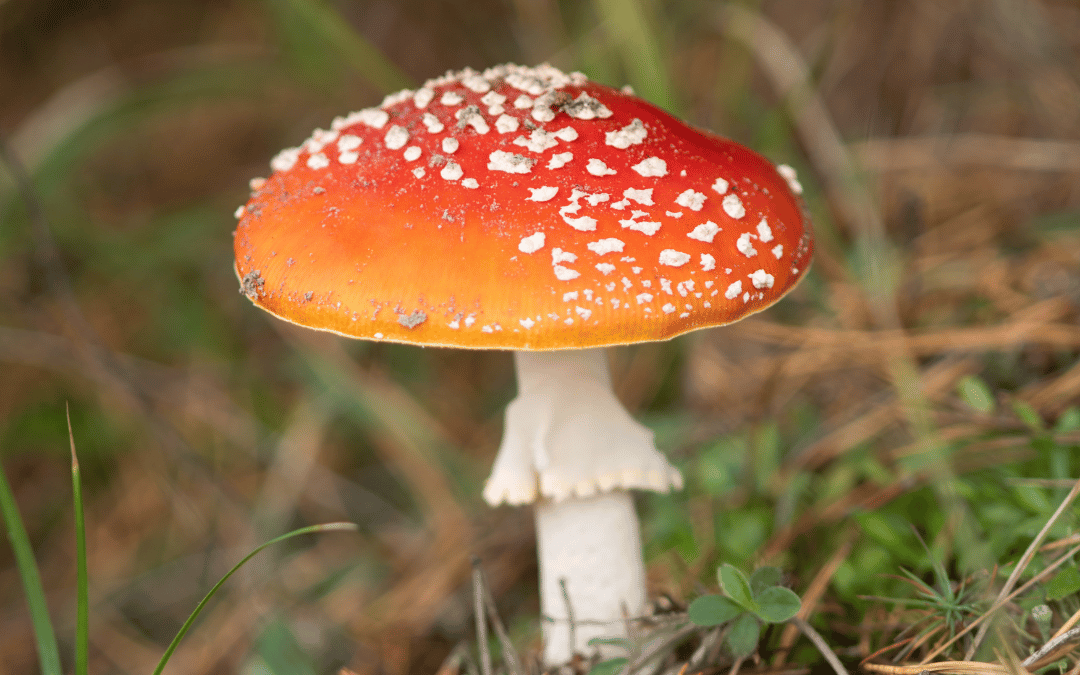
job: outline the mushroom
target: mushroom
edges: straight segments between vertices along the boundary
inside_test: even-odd
[[[488,504],[535,505],[545,663],[556,664],[588,650],[591,637],[626,637],[626,619],[645,613],[645,570],[631,488],[664,492],[682,487],[681,474],[656,450],[650,430],[633,420],[613,394],[603,347],[666,339],[692,330],[730,323],[774,304],[804,276],[812,255],[812,233],[794,173],[727,139],[693,128],[637,97],[543,65],[533,68],[504,64],[481,72],[468,69],[427,81],[420,89],[389,95],[380,106],[348,114],[271,160],[272,176],[253,181],[251,198],[239,211],[234,250],[241,290],[255,305],[291,323],[355,338],[428,346],[513,350],[519,391],[507,410],[504,437],[483,495]]]

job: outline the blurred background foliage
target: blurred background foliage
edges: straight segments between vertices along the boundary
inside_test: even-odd
[[[532,524],[527,509],[487,509],[479,497],[514,387],[509,355],[352,342],[286,327],[244,301],[232,271],[232,214],[273,155],[339,115],[454,68],[548,61],[617,87],[629,82],[640,96],[799,169],[819,239],[816,263],[806,281],[776,308],[737,325],[610,353],[618,391],[689,479],[680,495],[640,495],[653,594],[681,603],[714,587],[716,564],[777,565],[800,595],[817,579],[808,617],[851,664],[893,640],[904,608],[865,598],[910,596],[901,567],[932,583],[937,560],[954,580],[1009,572],[1080,474],[1080,10],[1075,0],[768,0],[732,3],[691,0],[0,0],[0,137],[32,176],[58,255],[51,259],[6,166],[0,172],[0,454],[32,538],[63,647],[73,641],[75,568],[64,409],[68,401],[85,484],[91,600],[91,673],[147,673],[199,597],[246,551],[291,527],[334,520],[356,521],[360,534],[326,534],[274,549],[232,580],[173,658],[172,672],[327,673],[345,664],[359,673],[431,673],[470,632],[469,557],[478,555],[517,644],[535,647],[537,609]],[[0,547],[0,673],[35,673],[36,654],[10,550]],[[1080,578],[1072,559],[1021,603],[1051,602],[1057,626],[1076,609]],[[1076,507],[1058,519],[1025,579],[1079,539]],[[818,663],[816,651],[770,637],[800,667]],[[1036,633],[1022,612],[1016,620],[1030,647]]]

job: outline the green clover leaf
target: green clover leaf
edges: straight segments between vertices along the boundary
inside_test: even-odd
[[[755,614],[767,623],[780,623],[790,619],[800,610],[801,602],[797,594],[787,588],[780,586],[773,586],[765,589],[754,598],[760,608]]]
[[[758,594],[767,588],[781,585],[782,572],[777,568],[769,566],[763,566],[754,571],[750,578],[750,584],[754,597],[757,598]]]
[[[744,572],[726,562],[718,569],[718,576],[721,587],[724,591],[733,601],[744,609],[750,611],[757,611],[757,606],[754,600],[750,582]]]
[[[734,656],[744,658],[753,653],[756,648],[760,634],[760,625],[751,613],[742,613],[732,625],[727,638],[728,645]]]
[[[688,609],[688,616],[691,622],[699,626],[714,626],[730,621],[745,611],[730,599],[719,595],[706,595],[693,600]]]

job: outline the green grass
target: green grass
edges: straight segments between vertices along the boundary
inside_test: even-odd
[[[252,309],[235,291],[230,233],[249,178],[267,173],[267,159],[345,111],[377,104],[383,95],[455,67],[545,61],[618,85],[798,168],[817,233],[818,259],[800,289],[757,321],[612,353],[619,392],[688,479],[685,492],[639,497],[651,576],[677,616],[696,598],[718,596],[717,567],[780,569],[816,629],[850,670],[871,653],[879,663],[916,663],[959,635],[933,658],[994,660],[1004,643],[1023,659],[1080,610],[1076,503],[1055,517],[1080,473],[1078,213],[1075,169],[1017,171],[992,152],[983,164],[954,166],[944,150],[914,172],[883,169],[858,153],[864,138],[893,142],[953,130],[1078,143],[1071,100],[1079,45],[1061,3],[1003,1],[944,18],[930,0],[899,4],[887,16],[864,4],[824,11],[773,3],[738,3],[765,13],[796,45],[886,227],[879,241],[844,218],[829,172],[751,51],[716,24],[714,3],[665,1],[357,3],[290,0],[236,3],[151,3],[128,0],[89,14],[42,21],[27,4],[0,2],[0,43],[23,45],[0,53],[4,134],[26,161],[91,336],[76,329],[43,280],[26,207],[6,170],[0,171],[0,453],[0,504],[11,545],[0,556],[0,608],[27,637],[0,644],[0,659],[49,673],[93,673],[98,659],[127,652],[125,669],[149,671],[179,632],[217,656],[204,669],[323,673],[347,664],[379,663],[396,672],[433,672],[448,654],[464,669],[476,663],[466,589],[470,554],[480,555],[515,643],[525,652],[537,633],[528,514],[485,508],[478,497],[514,386],[508,356],[349,343],[324,336],[299,336]],[[820,650],[782,625],[761,628],[758,663],[824,668]],[[734,665],[722,622],[670,646],[670,659],[690,659],[703,643],[718,669]],[[199,632],[191,607],[210,623],[248,600],[274,609],[245,616],[234,642]],[[202,592],[235,572],[232,561],[277,542],[250,566],[264,584],[232,584],[208,604]],[[314,522],[357,521],[356,537],[280,541],[279,531],[309,532]],[[64,103],[45,116],[48,97],[71,83]],[[103,344],[113,365],[104,368],[86,355]],[[87,47],[86,25],[94,25],[100,51]],[[996,604],[1009,576],[1016,597]],[[67,442],[62,428],[66,401],[72,402]]]
[[[75,653],[75,675],[87,675],[89,654],[89,611],[86,532],[83,506],[81,472],[77,456],[70,416],[70,410],[65,408],[71,455],[71,467],[72,489],[76,543],[77,583],[77,621],[75,629],[76,640]]]
[[[60,675],[62,671],[56,635],[49,614],[47,601],[40,574],[34,558],[34,552],[3,468],[0,465],[0,513],[3,517],[8,540],[14,554],[19,575],[22,582],[23,592],[32,623],[41,672],[44,675]]]

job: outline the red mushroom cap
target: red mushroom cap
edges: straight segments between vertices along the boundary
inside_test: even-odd
[[[273,175],[254,181],[252,199],[241,209],[235,238],[236,270],[243,291],[256,305],[290,322],[353,337],[424,345],[535,350],[593,347],[665,339],[695,329],[733,322],[773,304],[797,283],[811,262],[812,233],[794,173],[727,139],[691,127],[641,99],[544,65],[534,69],[505,64],[480,73],[469,69],[429,81],[421,89],[390,95],[382,105],[335,119],[330,131],[318,130],[302,146],[285,150],[272,160]]]

